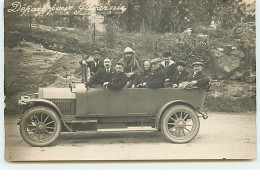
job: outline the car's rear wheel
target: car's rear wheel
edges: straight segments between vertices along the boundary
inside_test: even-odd
[[[46,146],[49,145],[55,141],[59,135],[61,130],[61,124],[59,116],[52,110],[48,108],[44,107],[36,107],[27,111],[22,118],[20,125],[20,132],[23,139],[29,144],[33,146],[40,147]]]
[[[187,106],[181,105],[177,105],[179,106],[174,106],[170,108],[166,111],[162,117],[161,124],[161,130],[165,138],[175,143],[186,143],[192,140],[197,134],[199,130],[200,124],[200,122],[198,116],[195,111],[191,108]]]

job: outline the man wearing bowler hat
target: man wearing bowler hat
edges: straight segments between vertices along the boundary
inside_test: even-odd
[[[210,80],[207,76],[207,75],[203,73],[204,63],[199,61],[197,61],[192,64],[193,69],[193,73],[190,76],[188,80],[190,81],[190,85],[194,86],[198,86],[200,88],[207,89],[209,88],[209,84]]]
[[[161,60],[160,58],[156,58],[151,61],[152,69],[148,76],[147,75],[146,81],[141,84],[140,84],[136,87],[140,87],[154,88],[152,89],[159,88],[163,88],[164,86],[164,82],[166,78],[166,75],[164,70],[162,66],[161,68]]]
[[[189,76],[189,72],[185,69],[186,65],[186,62],[185,62],[181,60],[176,62],[177,70],[170,79],[169,82],[169,87],[177,88],[183,86],[181,85],[183,81],[188,81]]]
[[[92,53],[92,57],[94,58],[90,58],[87,60],[88,66],[90,69],[91,75],[92,75],[98,71],[99,69],[104,67],[103,61],[101,59],[101,53],[99,51],[95,51]]]

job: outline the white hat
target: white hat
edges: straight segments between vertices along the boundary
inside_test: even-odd
[[[124,51],[124,55],[126,53],[134,53],[134,52],[130,47],[126,47]]]

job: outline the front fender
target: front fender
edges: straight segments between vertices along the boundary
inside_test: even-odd
[[[177,105],[185,105],[190,107],[196,111],[199,110],[196,107],[185,101],[179,100],[175,100],[177,101],[171,101],[162,106],[156,116],[155,127],[157,131],[159,128],[160,120],[165,111],[171,107]]]
[[[57,113],[62,120],[62,115],[60,109],[52,102],[48,100],[42,99],[31,99],[31,100],[27,102],[28,107],[29,106],[27,110],[31,109],[32,107],[39,106],[43,106],[48,107]],[[20,119],[22,118],[24,114],[23,113],[20,117]]]

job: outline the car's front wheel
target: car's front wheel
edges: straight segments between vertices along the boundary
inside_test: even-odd
[[[34,107],[26,112],[22,118],[20,125],[20,132],[23,139],[29,144],[33,146],[40,147],[46,146],[49,145],[55,141],[59,135],[61,130],[61,124],[59,116],[52,110],[48,108],[44,107]]]
[[[199,130],[200,124],[199,118],[198,117],[195,111],[191,108],[187,106],[181,105],[177,105],[179,106],[174,106],[170,108],[166,111],[162,117],[161,124],[161,130],[165,138],[175,143],[186,143],[192,140],[197,134]]]

